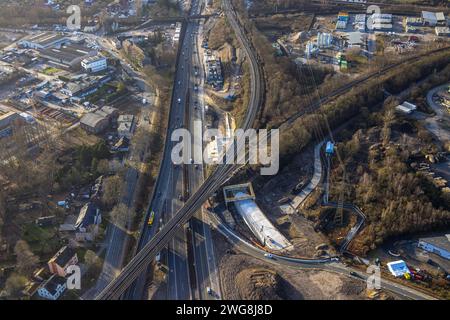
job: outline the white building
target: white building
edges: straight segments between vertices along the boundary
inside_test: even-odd
[[[241,192],[240,192],[235,195],[235,199],[244,198],[245,200],[238,200],[234,202],[237,211],[242,217],[249,228],[262,244],[273,250],[285,250],[292,247],[291,243],[273,226],[273,225],[267,218],[255,202],[251,199],[246,199],[249,196]]]
[[[426,11],[422,11],[422,16],[424,25],[435,26],[437,25],[438,21],[436,14],[437,13]]]
[[[105,70],[107,67],[107,61],[105,57],[99,55],[91,57],[87,58],[86,58],[81,61],[81,64],[84,70],[88,72],[92,72],[93,73]]]
[[[405,114],[411,114],[417,109],[416,105],[413,104],[406,101],[402,104],[397,106],[396,109],[398,111]]]
[[[38,290],[38,295],[42,298],[50,300],[58,300],[60,296],[64,293],[67,288],[67,282],[65,278],[56,275],[52,275],[49,279],[42,283]]]
[[[445,236],[435,237],[423,238],[419,239],[418,247],[419,247],[431,253],[437,254],[438,255],[446,259],[450,260],[450,234],[446,234]]]
[[[439,36],[449,36],[450,34],[450,28],[448,27],[436,27],[435,30],[436,35]]]

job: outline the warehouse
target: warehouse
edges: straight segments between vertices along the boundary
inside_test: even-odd
[[[11,136],[13,133],[13,128],[14,124],[18,123],[20,116],[15,112],[11,111],[5,106],[0,104],[0,139],[4,137]]]
[[[103,131],[111,124],[111,122],[117,114],[117,109],[109,106],[104,106],[104,107],[94,112],[86,114],[81,118],[80,123],[81,128],[88,132],[95,134],[101,133]]]
[[[49,32],[44,32],[36,35],[33,35],[26,37],[18,42],[20,46],[33,49],[47,49],[53,47],[59,47],[64,44],[70,41],[65,35]]]
[[[440,20],[441,18],[442,20],[443,13],[439,13],[437,14],[433,12],[427,11],[422,11],[422,14],[423,24],[427,26],[433,27],[437,25],[438,23],[438,15]]]
[[[71,44],[69,45],[64,45],[59,48],[40,49],[39,52],[40,57],[47,59],[51,62],[55,64],[59,67],[70,69],[79,69],[81,65],[81,61],[86,58],[97,54],[97,51],[88,48],[80,45]]]
[[[94,113],[88,113],[81,118],[80,123],[81,128],[90,133],[97,134],[105,130],[109,125],[109,119],[98,114]]]
[[[431,253],[433,253],[438,255],[446,259],[450,260],[450,234],[446,234],[445,236],[435,237],[423,238],[419,239],[418,246],[418,247],[423,249]]]

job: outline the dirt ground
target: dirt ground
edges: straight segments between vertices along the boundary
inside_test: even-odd
[[[331,272],[315,270],[300,270],[287,268],[283,266],[274,266],[263,261],[235,251],[229,243],[220,235],[214,232],[216,254],[219,270],[223,300],[242,299],[248,300],[259,299],[306,300],[332,300],[365,299],[365,288],[364,283]],[[234,250],[228,254],[227,249]]]

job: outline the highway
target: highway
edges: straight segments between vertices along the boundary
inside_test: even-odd
[[[153,237],[144,237],[144,239],[151,238],[142,248],[123,270],[121,274],[104,289],[96,298],[97,300],[110,299],[116,299],[120,298],[127,288],[147,269],[150,262],[156,255],[160,251],[170,242],[174,235],[179,232],[179,228],[183,226],[212,194],[231,177],[234,172],[239,169],[240,166],[225,164],[219,166],[213,174],[208,177],[197,191],[190,197],[182,208],[175,214],[173,218],[162,227],[160,232],[156,233]],[[223,8],[234,31],[250,62],[251,95],[250,96],[248,109],[241,127],[246,130],[251,127],[262,104],[264,83],[258,61],[250,42],[247,38],[237,22],[237,18],[229,2],[225,0],[223,3]],[[164,161],[159,175],[162,177],[165,171],[169,171],[166,167],[172,165]],[[171,109],[170,123],[174,124],[174,113]],[[156,190],[163,193],[164,185],[157,186]],[[166,144],[165,155],[171,144]],[[162,181],[167,181],[167,179],[158,179],[158,185]],[[228,157],[235,152],[227,151]],[[176,76],[179,77],[179,70]],[[154,227],[149,230],[156,230]],[[137,291],[132,289],[132,292]]]
[[[203,209],[199,209],[189,223],[192,233],[192,243],[195,278],[196,283],[192,284],[195,289],[195,298],[203,300],[214,299],[221,297],[218,270],[214,254],[214,246],[210,227],[206,220],[207,216]],[[193,51],[192,60],[190,100],[188,116],[189,130],[194,133],[194,123],[199,124],[199,133],[203,134],[205,114],[204,88],[205,84],[205,68],[202,55],[203,49],[200,47],[203,39],[203,20],[199,20],[198,24],[195,24],[195,29],[192,38]],[[204,167],[202,163],[195,166],[191,165],[187,166],[188,188],[191,192],[196,192],[204,180]],[[203,150],[204,145],[195,145],[196,140],[192,140],[192,146],[193,150]],[[200,153],[194,155],[194,158],[204,156]],[[211,288],[211,294],[208,294],[208,288]]]
[[[179,51],[169,118],[169,124],[162,163],[152,199],[149,206],[137,248],[138,252],[157,234],[158,230],[168,223],[182,206],[188,192],[185,188],[186,183],[184,173],[185,168],[181,165],[172,165],[171,152],[174,143],[170,141],[173,130],[186,126],[188,117],[186,113],[190,99],[188,99],[191,86],[192,60],[188,58],[193,56],[192,43],[192,37],[197,23],[190,22],[185,25],[184,36],[180,37]],[[168,271],[167,282],[167,299],[192,299],[192,294],[188,264],[187,231],[185,224],[180,224],[172,239],[167,250],[162,250],[162,257],[166,258],[162,262],[167,264]],[[148,267],[127,292],[126,298],[139,300],[143,298],[148,276]],[[194,1],[191,10],[192,14],[200,11],[200,6],[198,2]],[[156,214],[153,225],[148,226],[147,222],[152,211]]]

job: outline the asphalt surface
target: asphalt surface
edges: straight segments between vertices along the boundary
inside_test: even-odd
[[[147,269],[150,262],[157,254],[161,250],[167,245],[178,232],[180,227],[187,222],[211,195],[233,175],[236,171],[240,169],[239,165],[224,164],[219,166],[213,174],[208,177],[197,191],[187,200],[185,204],[166,225],[145,244],[140,243],[141,249],[123,270],[121,274],[104,289],[96,298],[97,300],[110,299],[118,299],[135,281]],[[252,45],[239,25],[230,3],[227,1],[223,1],[223,7],[240,43],[248,58],[251,66],[250,71],[250,76],[251,80],[249,105],[241,127],[245,130],[252,127],[258,113],[262,104],[264,88],[264,83],[259,63]],[[236,153],[240,155],[242,146],[238,142]],[[227,153],[228,159],[231,154],[235,155],[235,150],[228,149]],[[168,164],[164,161],[161,170],[164,173]],[[168,143],[165,148],[165,153],[172,146]],[[163,189],[164,185],[156,187],[159,192]],[[173,115],[171,111],[170,121],[173,123]],[[167,181],[167,179],[159,179],[158,184],[162,181]],[[137,283],[142,283],[139,278]],[[137,291],[132,288],[132,292]]]
[[[157,233],[160,227],[167,223],[182,206],[185,196],[183,166],[172,164],[171,151],[175,143],[170,141],[172,133],[177,128],[186,127],[186,106],[191,85],[191,77],[192,61],[189,57],[193,54],[192,38],[195,28],[196,22],[189,22],[186,26],[185,36],[179,46],[180,51],[174,85],[168,132],[166,139],[164,154],[156,187],[156,193],[150,204],[146,219],[147,222],[151,211],[155,211],[155,218],[152,226],[145,225],[141,234],[138,247],[138,252]],[[169,243],[168,249],[163,252],[166,259],[162,262],[167,264],[168,269],[167,284],[167,298],[175,300],[180,299],[184,300],[192,298],[192,294],[189,273],[186,232],[186,226],[178,227],[174,237]],[[140,275],[136,282],[132,285],[125,298],[139,300],[143,298],[148,276],[149,275],[145,273]],[[196,13],[200,8],[198,1],[193,1],[192,12]]]
[[[190,225],[192,232],[192,242],[194,261],[194,267],[195,273],[194,298],[203,300],[216,299],[221,297],[218,275],[218,271],[214,254],[214,246],[210,227],[206,221],[206,214],[201,208],[190,221]],[[201,44],[203,37],[203,20],[194,26],[195,30],[192,39],[192,43],[194,50],[192,57],[191,83],[189,111],[189,128],[192,133],[195,122],[199,127],[199,133],[203,134],[205,114],[204,89],[205,83],[205,75],[203,61],[201,54]],[[196,192],[204,180],[204,172],[203,163],[196,166],[188,165],[188,185],[191,192]],[[202,140],[194,140],[192,143],[193,150],[203,150],[204,145],[197,142]],[[196,153],[193,158],[202,157],[202,153]],[[212,289],[211,293],[208,293],[208,288]]]

